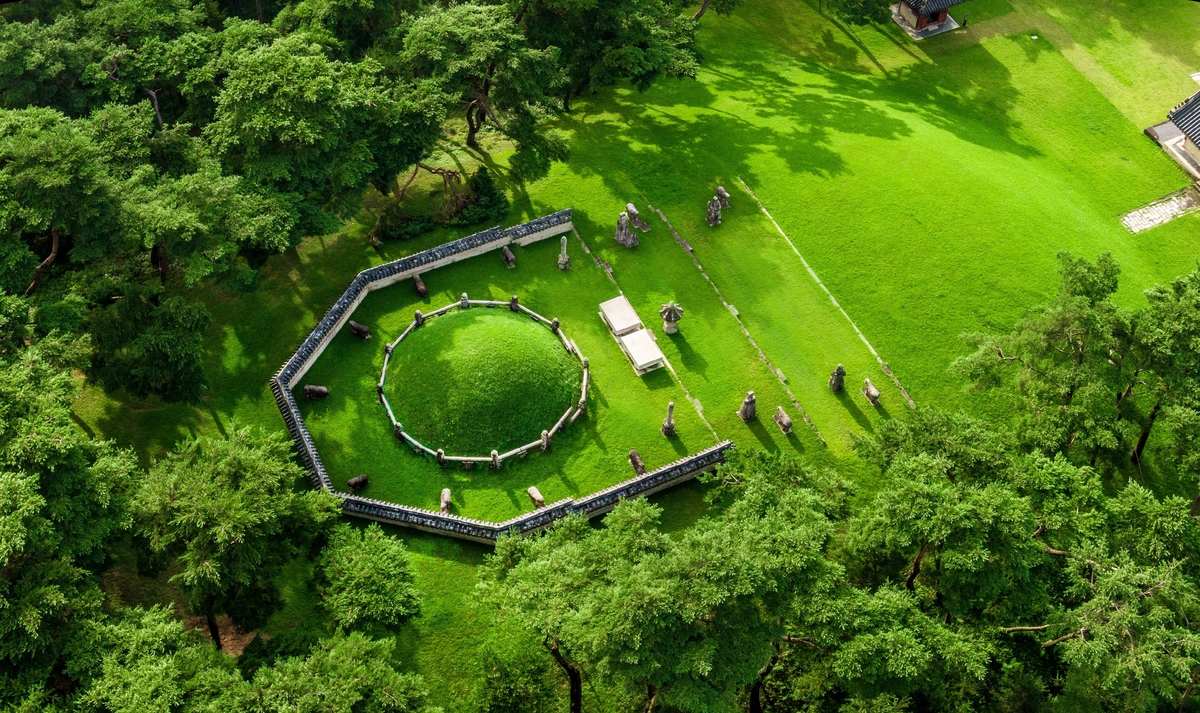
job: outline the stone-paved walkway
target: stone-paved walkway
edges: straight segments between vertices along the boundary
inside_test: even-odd
[[[1183,215],[1200,210],[1200,191],[1195,184],[1124,215],[1121,219],[1122,224],[1133,233],[1138,233],[1168,222]]]

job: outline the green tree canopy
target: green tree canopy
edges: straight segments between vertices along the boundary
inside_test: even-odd
[[[407,551],[402,541],[386,535],[376,523],[362,529],[341,525],[334,530],[318,562],[323,582],[320,588],[323,606],[337,625],[347,629],[375,625],[392,629],[420,611],[420,597],[413,583],[413,577]]]

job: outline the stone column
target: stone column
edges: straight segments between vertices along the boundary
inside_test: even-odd
[[[558,268],[564,271],[570,269],[570,261],[567,250],[568,237],[564,234],[561,238],[561,251],[558,260]]]
[[[675,405],[674,402],[669,402],[668,407],[667,416],[661,427],[661,431],[663,435],[669,438],[676,435],[676,426],[673,417],[673,413]]]

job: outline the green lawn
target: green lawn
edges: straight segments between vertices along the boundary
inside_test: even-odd
[[[1119,225],[1119,215],[1186,185],[1186,178],[1141,131],[1196,88],[1186,74],[1200,70],[1200,3],[1138,0],[970,0],[968,29],[914,44],[894,26],[858,28],[831,21],[811,1],[751,0],[731,17],[706,16],[699,43],[706,60],[696,81],[662,81],[644,94],[621,87],[581,101],[558,124],[572,135],[572,158],[535,185],[508,187],[514,223],[570,206],[583,243],[571,238],[572,271],[555,268],[556,240],[516,250],[518,268],[507,271],[495,253],[426,274],[431,297],[420,301],[406,283],[372,294],[354,315],[379,335],[366,344],[340,334],[307,377],[340,395],[324,404],[303,404],[336,483],[360,472],[374,473],[368,494],[431,508],[442,486],[452,487],[461,514],[502,518],[529,508],[523,489],[535,483],[550,500],[581,494],[628,477],[627,450],[637,447],[651,467],[715,441],[700,413],[723,439],[832,459],[857,474],[847,439],[906,409],[901,396],[847,320],[805,270],[795,246],[918,403],[987,409],[946,374],[966,331],[1006,329],[1056,289],[1055,252],[1064,249],[1088,256],[1111,250],[1123,266],[1121,299],[1135,305],[1143,289],[1193,268],[1200,254],[1200,214],[1133,236]],[[413,309],[444,305],[462,293],[505,300],[513,294],[547,317],[558,317],[592,363],[594,381],[588,417],[567,429],[550,450],[496,471],[444,471],[397,445],[373,397],[383,342],[409,322]],[[283,428],[265,383],[358,271],[469,232],[442,230],[416,240],[372,247],[363,224],[352,223],[338,235],[316,238],[269,262],[254,293],[205,295],[215,320],[207,336],[210,395],[200,409],[114,399],[88,387],[76,408],[84,427],[135,447],[145,461],[185,434],[226,430],[231,422]],[[436,700],[452,709],[470,684],[465,664],[489,628],[488,614],[472,606],[475,571],[487,548],[405,531],[426,600],[425,611],[401,635],[403,661],[430,678]],[[675,371],[636,377],[596,314],[596,305],[622,291],[652,328]],[[667,509],[665,528],[677,531],[703,514],[702,486],[692,484],[656,497]],[[653,228],[632,251],[611,240],[616,214],[632,200]],[[733,206],[717,229],[704,224],[704,205],[719,183],[731,191]],[[287,609],[271,625],[280,631],[313,607],[299,573]],[[686,309],[678,336],[662,336],[655,313],[669,299]],[[756,390],[763,418],[747,427],[733,412],[747,389]],[[681,437],[668,442],[657,431],[667,400],[676,401]],[[765,416],[782,404],[796,421],[796,436],[785,439]],[[829,394],[824,380],[839,361],[850,371],[844,396]],[[883,391],[883,408],[870,409],[857,390],[868,376]],[[751,337],[828,443],[827,447],[803,424],[780,377],[766,365]],[[694,262],[647,203],[660,209],[694,250]],[[738,183],[750,186],[792,242],[788,243]],[[612,264],[615,283],[582,250]],[[504,171],[505,152],[479,159]]]

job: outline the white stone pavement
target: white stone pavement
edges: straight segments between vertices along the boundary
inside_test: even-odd
[[[1133,233],[1138,233],[1168,222],[1186,214],[1200,210],[1200,190],[1194,185],[1188,187],[1126,214],[1121,219],[1122,224]]]

